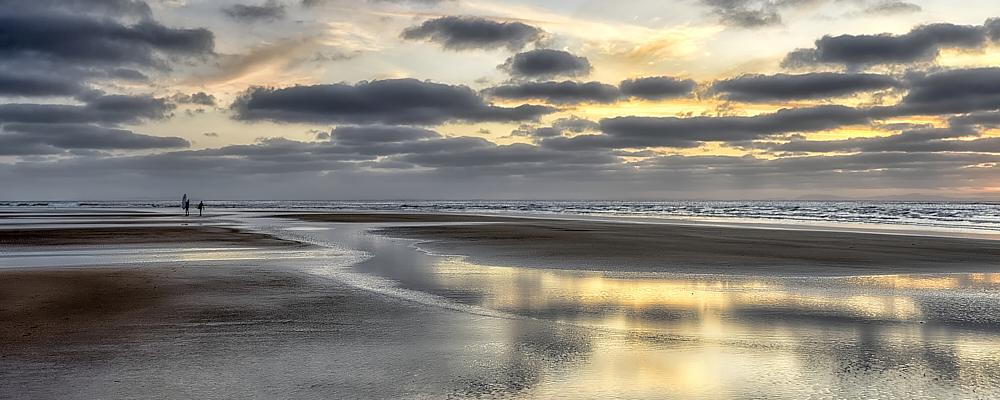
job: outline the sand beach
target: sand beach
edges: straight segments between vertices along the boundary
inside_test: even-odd
[[[924,236],[454,215],[369,213],[260,213],[233,219],[237,211],[189,219],[163,212],[139,213],[95,210],[90,212],[3,213],[0,225],[0,398],[593,398],[618,396],[632,398],[891,398],[992,397],[1000,386],[999,326],[1000,245],[998,241]],[[251,230],[244,222],[257,217],[279,227],[271,234]],[[316,243],[335,243],[343,246],[332,250]]]

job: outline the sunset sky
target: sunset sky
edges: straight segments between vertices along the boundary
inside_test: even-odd
[[[0,200],[172,199],[186,193],[198,199],[764,199],[823,194],[857,198],[915,193],[979,200],[1000,200],[1000,9],[997,1],[910,0],[623,0],[617,1],[371,0],[198,1],[194,0],[0,0]]]

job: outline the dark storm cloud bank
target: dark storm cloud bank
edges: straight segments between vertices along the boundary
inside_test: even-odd
[[[0,155],[19,155],[57,154],[65,150],[80,149],[103,150],[127,150],[173,148],[182,148],[189,147],[190,143],[182,138],[174,137],[159,137],[137,134],[127,130],[107,128],[84,124],[33,124],[9,123],[0,127]]]
[[[550,78],[558,76],[572,77],[589,75],[592,70],[590,62],[584,57],[574,55],[565,51],[546,49],[539,49],[517,54],[509,58],[497,68],[515,77],[522,78]]]
[[[517,51],[532,43],[537,44],[546,38],[545,32],[538,28],[519,22],[500,22],[479,18],[449,16],[426,21],[418,26],[407,28],[401,33],[400,37],[405,40],[417,41],[423,40],[439,44],[446,49],[460,51],[478,49],[491,50],[501,48],[505,48],[511,51]]]
[[[786,101],[791,100],[821,99],[851,95],[859,92],[880,90],[901,87],[905,84],[890,76],[873,74],[831,73],[809,73],[796,75],[781,74],[771,75],[745,75],[735,78],[715,82],[708,90],[708,94],[720,94],[725,98],[732,101],[749,102]]]
[[[18,163],[23,166],[34,165],[49,173],[56,173],[60,165],[86,166],[90,171],[123,169],[154,174],[168,174],[196,170],[205,175],[277,175],[301,172],[320,172],[334,170],[406,170],[419,168],[442,171],[451,169],[465,173],[478,172],[486,175],[539,174],[595,168],[616,168],[619,158],[602,152],[563,152],[524,144],[498,145],[481,138],[467,137],[444,138],[431,131],[401,127],[378,126],[339,128],[333,132],[333,142],[301,142],[278,138],[261,140],[253,145],[233,145],[215,149],[181,151],[143,156],[93,159],[81,158],[74,162],[50,163],[51,168],[41,164]]]
[[[236,4],[229,6],[220,9],[223,14],[238,22],[247,23],[251,23],[260,22],[269,23],[286,18],[285,6],[274,0],[269,0],[261,5],[252,5]]]
[[[516,184],[497,193],[514,188],[547,191],[554,187],[584,189],[585,196],[593,196],[612,188],[632,193],[665,192],[725,187],[732,189],[770,189],[846,188],[861,189],[912,188],[958,188],[985,184],[995,180],[1000,156],[978,153],[912,153],[896,152],[788,157],[769,159],[746,156],[660,156],[625,164],[613,154],[631,155],[618,152],[567,152],[521,144],[500,146],[470,138],[445,138],[375,144],[379,146],[389,145],[408,152],[382,157],[361,155],[350,146],[327,142],[296,142],[283,139],[266,140],[254,145],[195,151],[181,151],[143,156],[116,158],[81,157],[53,162],[22,162],[15,164],[0,164],[0,175],[8,182],[27,182],[34,179],[92,176],[133,177],[139,180],[158,178],[237,179],[259,191],[269,183],[295,181],[300,189],[313,187],[321,182],[351,177],[388,182],[421,182],[420,187],[428,183],[450,187],[488,180],[490,187],[511,183]],[[430,144],[418,152],[411,145],[423,142]],[[468,139],[479,144],[453,145]],[[434,192],[423,191],[424,195],[434,197]],[[529,182],[537,182],[537,186],[523,186]],[[636,155],[647,157],[652,153],[644,152]],[[325,176],[326,171],[340,171]]]
[[[983,26],[959,25],[944,23],[921,25],[902,35],[889,34],[824,36],[815,42],[815,47],[810,49],[798,49],[788,54],[782,63],[782,67],[789,68],[807,67],[818,64],[841,64],[855,69],[872,65],[899,64],[933,61],[938,57],[940,50],[945,48],[968,49],[980,48],[989,41],[997,42],[1000,38],[997,19],[989,19]]]
[[[347,124],[434,125],[455,121],[472,122],[509,122],[534,120],[543,115],[554,113],[557,109],[545,106],[525,105],[509,108],[490,105],[478,94],[468,87],[418,81],[414,79],[397,79],[362,82],[355,85],[343,84],[298,86],[281,89],[252,88],[242,94],[231,106],[235,119],[247,121],[267,120],[281,122],[343,123]]]

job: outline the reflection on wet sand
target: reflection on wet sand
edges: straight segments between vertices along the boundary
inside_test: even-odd
[[[549,367],[518,392],[529,397],[719,398],[989,398],[1000,396],[1000,325],[1000,274],[901,275],[822,278],[757,277],[720,275],[630,274],[474,265],[459,257],[425,255],[378,237],[362,237],[354,244],[377,256],[355,268],[397,280],[403,287],[433,293],[451,300],[539,320],[592,328],[581,356]],[[540,341],[514,335],[506,346],[520,348]],[[547,338],[548,347],[565,340],[561,338]]]

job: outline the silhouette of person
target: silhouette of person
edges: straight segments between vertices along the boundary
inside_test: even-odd
[[[198,209],[199,213],[199,217],[202,216],[202,212],[204,208],[204,206],[203,201],[200,201],[197,206],[196,208]]]
[[[185,216],[189,216],[189,200],[186,195],[185,193],[182,199],[182,208],[184,209],[185,215]]]

